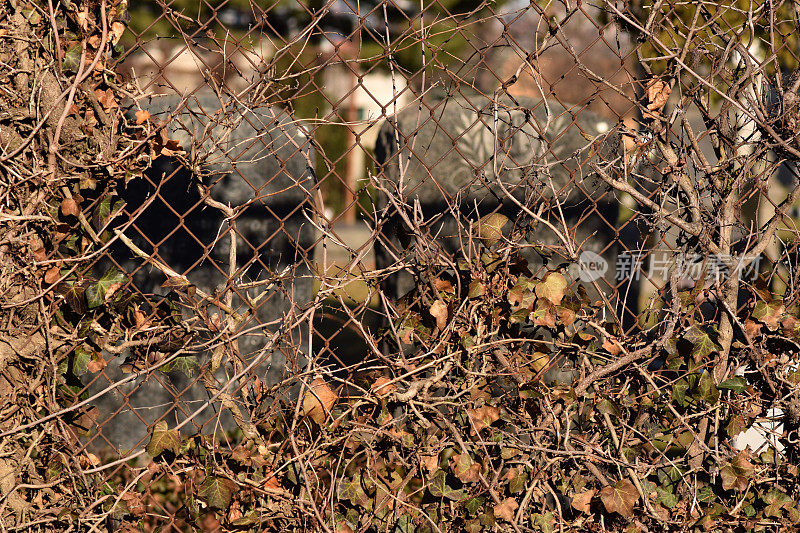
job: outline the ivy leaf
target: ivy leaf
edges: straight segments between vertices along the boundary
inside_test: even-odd
[[[474,409],[468,409],[467,413],[474,425],[476,431],[478,432],[482,429],[489,426],[500,418],[500,410],[496,407],[488,405],[487,405]]]
[[[635,486],[629,481],[624,479],[619,481],[614,486],[605,486],[601,491],[600,496],[605,508],[609,512],[615,512],[626,518],[633,517],[633,509],[635,504],[639,498],[639,494]]]
[[[485,497],[480,496],[469,499],[465,504],[465,508],[470,515],[474,516],[478,511],[485,503]]]
[[[464,483],[469,483],[478,481],[481,468],[480,464],[472,460],[468,453],[451,456],[452,468],[453,473]]]
[[[162,420],[155,424],[151,438],[146,448],[147,453],[154,457],[159,455],[166,450],[170,450],[177,455],[180,448],[182,439],[178,430],[170,430],[166,421]]]
[[[502,230],[509,220],[506,216],[500,213],[494,213],[481,218],[479,225],[479,237],[484,240],[487,246],[491,246],[497,243],[502,237]]]
[[[127,280],[127,276],[115,267],[112,267],[104,273],[100,280],[86,289],[86,297],[87,303],[90,309],[96,308],[102,305],[110,299],[114,292],[122,286]]]
[[[785,493],[777,489],[773,489],[763,497],[764,501],[768,504],[764,511],[766,516],[777,517],[781,517],[781,508],[787,508],[793,504],[793,499]]]
[[[189,378],[193,377],[199,366],[195,356],[179,356],[168,363],[158,368],[161,372],[167,373],[175,371],[180,371]]]
[[[662,487],[656,487],[657,501],[667,508],[670,509],[674,508],[677,504],[677,498],[675,494],[671,491]]]
[[[747,423],[745,419],[742,415],[733,415],[730,420],[725,429],[726,433],[731,437],[736,436],[743,432],[747,429]]]
[[[428,490],[435,498],[446,498],[452,500],[459,500],[463,498],[463,491],[454,489],[447,485],[446,474],[443,470],[439,470],[428,482]]]
[[[622,411],[620,409],[615,403],[610,400],[606,398],[602,400],[597,404],[595,408],[599,413],[612,415],[616,417],[620,417],[622,415]]]
[[[777,330],[780,324],[780,318],[785,312],[785,308],[783,304],[779,302],[767,302],[762,300],[762,301],[757,302],[752,314],[754,318],[765,324],[770,331],[774,331]]]
[[[720,383],[717,387],[719,389],[731,390],[734,392],[742,392],[746,390],[748,386],[747,382],[744,377],[736,376],[731,378]]]
[[[481,281],[477,280],[473,280],[470,284],[468,290],[468,298],[477,298],[485,294],[485,285]]]
[[[227,509],[231,502],[232,497],[236,490],[236,484],[229,479],[218,477],[208,476],[199,488],[199,496],[211,507],[221,510]]]
[[[352,478],[345,478],[339,481],[338,486],[338,498],[349,500],[353,505],[365,507],[369,504],[369,498],[362,486],[360,473],[355,473]]]
[[[564,276],[557,272],[549,272],[541,282],[536,285],[535,292],[538,297],[546,299],[554,305],[559,305],[566,294],[568,284]]]
[[[588,514],[590,511],[590,503],[596,492],[596,489],[589,489],[573,496],[571,502],[572,507],[576,510]]]
[[[720,472],[723,489],[727,490],[734,489],[742,491],[747,489],[749,480],[754,470],[753,464],[749,461],[750,455],[746,451],[742,451],[728,463],[721,468]]]
[[[513,498],[509,497],[493,507],[495,517],[512,523],[514,520],[514,513],[519,506],[519,503]]]
[[[711,376],[710,372],[706,371],[703,371],[700,376],[697,382],[695,396],[696,398],[705,400],[713,405],[719,398],[720,394]]]
[[[322,424],[327,418],[331,409],[338,399],[336,392],[320,377],[314,379],[305,392],[303,399],[302,406],[303,414],[309,417],[319,424]]]
[[[693,324],[684,334],[684,338],[688,341],[692,343],[693,347],[690,354],[695,362],[699,362],[708,357],[709,354],[721,350],[721,347],[713,340],[708,332]]]

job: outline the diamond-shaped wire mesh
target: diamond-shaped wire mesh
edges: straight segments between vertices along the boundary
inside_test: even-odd
[[[796,66],[796,53],[787,40],[769,50],[754,45],[735,56],[715,39],[697,40],[674,58],[660,39],[688,40],[684,4],[674,6],[675,16],[660,16],[655,38],[636,40],[632,27],[646,23],[622,3],[419,2],[227,2],[188,1],[134,3],[122,57],[115,68],[127,76],[128,120],[149,148],[153,166],[115,191],[121,207],[109,229],[117,238],[96,257],[87,277],[114,266],[125,275],[134,300],[127,318],[136,328],[102,368],[84,374],[72,400],[94,406],[81,435],[81,448],[103,457],[110,478],[124,462],[139,457],[160,423],[188,434],[212,434],[233,439],[269,431],[258,424],[295,403],[301,389],[323,373],[342,395],[367,388],[384,360],[401,360],[410,373],[414,362],[405,360],[410,335],[399,319],[408,308],[432,306],[421,286],[429,282],[434,295],[468,265],[513,264],[533,277],[557,271],[621,334],[645,331],[664,320],[669,291],[681,288],[713,289],[710,261],[750,250],[775,217],[781,219],[775,243],[758,251],[741,289],[762,281],[796,292],[796,209],[782,205],[797,177],[777,145],[753,157],[754,130],[747,118],[761,103],[747,100],[739,80],[753,80],[747,64],[763,64],[770,75]],[[731,219],[709,210],[729,180],[746,170],[760,186],[742,187]],[[729,89],[704,102],[693,96],[706,82]],[[666,63],[677,57],[686,76],[661,80]],[[722,18],[723,33],[750,35]],[[684,182],[689,175],[703,177],[696,186]]]

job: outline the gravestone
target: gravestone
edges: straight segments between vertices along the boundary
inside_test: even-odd
[[[274,332],[287,312],[299,316],[312,298],[313,282],[310,272],[316,232],[307,217],[312,217],[315,155],[307,129],[285,110],[266,106],[249,108],[243,104],[207,95],[189,97],[185,103],[177,96],[155,97],[138,103],[158,123],[166,123],[164,137],[184,149],[183,164],[175,157],[159,156],[144,178],[134,179],[118,193],[126,201],[126,213],[133,224],[123,230],[137,247],[222,303],[233,292],[231,307],[241,316],[250,317],[237,324],[239,365],[227,359],[213,376],[222,387],[237,370],[247,366],[266,344],[266,333]],[[155,371],[104,396],[100,402],[101,443],[106,441],[120,451],[130,449],[147,437],[148,426],[163,417],[171,427],[185,419],[212,396],[195,373],[191,376],[176,368],[168,372]],[[243,381],[255,375],[272,385],[294,364],[304,364],[302,354],[308,342],[307,333],[298,328],[281,328],[278,349],[262,355],[263,359]],[[135,288],[144,294],[164,295],[169,289],[162,286],[168,278],[163,269],[131,252],[130,247],[117,244],[112,256],[132,277]],[[214,420],[221,404],[217,400],[183,430],[189,432],[233,429],[236,425],[226,412]],[[124,356],[114,358],[103,371],[109,382],[125,377],[120,368]],[[235,383],[229,390],[244,413],[254,411],[238,391],[243,383]],[[215,305],[207,305],[208,316],[216,312],[224,323],[228,314]],[[236,264],[230,267],[232,233],[236,246]],[[200,366],[209,361],[208,352],[195,357]],[[230,220],[219,205],[232,207],[234,215]],[[92,389],[101,389],[109,384],[101,380]]]
[[[502,212],[525,237],[522,253],[533,273],[544,274],[542,256],[531,245],[544,245],[552,255],[547,264],[551,267],[573,261],[572,274],[582,280],[592,294],[590,283],[593,278],[608,296],[616,285],[616,263],[620,240],[619,203],[617,196],[593,171],[592,162],[610,168],[622,166],[622,138],[616,126],[581,108],[567,108],[555,102],[505,96],[496,100],[478,95],[441,98],[421,103],[421,109],[413,106],[388,119],[380,131],[376,147],[377,172],[384,186],[409,206],[418,202],[426,232],[451,256],[469,242],[470,224],[492,212]],[[402,242],[409,229],[396,214],[384,223],[376,247],[376,267],[384,269],[408,252],[408,242]],[[404,272],[389,277],[384,288],[395,298],[413,288],[413,278]],[[560,237],[546,224],[530,216],[519,204],[548,222],[576,245],[576,257],[570,257]],[[380,211],[389,203],[386,195],[378,195],[377,206]]]

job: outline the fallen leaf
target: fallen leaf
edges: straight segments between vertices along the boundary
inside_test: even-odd
[[[98,100],[106,110],[120,107],[116,99],[114,92],[110,89],[105,90],[95,89],[95,94]]]
[[[422,467],[426,469],[430,473],[435,472],[439,467],[439,459],[438,455],[420,455],[420,463]]]
[[[479,463],[473,461],[469,455],[465,453],[466,454],[455,454],[450,459],[452,471],[463,483],[478,482],[481,466]]]
[[[590,503],[596,492],[596,489],[590,489],[577,494],[572,497],[571,504],[574,509],[581,512],[589,514],[590,510]]]
[[[116,21],[112,23],[111,28],[112,40],[111,38],[112,45],[116,46],[119,41],[125,30],[125,25],[120,22]]]
[[[87,364],[87,370],[92,373],[96,373],[104,369],[107,365],[106,361],[100,354],[96,354]]]
[[[319,424],[323,423],[329,414],[332,406],[336,403],[338,396],[322,378],[315,378],[305,392],[302,405],[303,410],[303,414],[307,416]]]
[[[78,203],[72,198],[66,198],[61,202],[60,209],[61,213],[66,216],[76,216],[80,213],[80,209]]]
[[[544,298],[551,302],[554,305],[559,305],[566,294],[568,284],[564,276],[557,272],[550,272],[545,276],[543,280],[536,285],[535,290],[537,297]]]
[[[431,304],[430,313],[436,320],[437,328],[442,332],[446,327],[447,323],[448,313],[447,304],[442,300],[438,299]]]
[[[507,498],[493,507],[495,517],[510,522],[514,522],[514,511],[520,506],[514,498]]]
[[[496,407],[488,405],[484,405],[483,407],[472,409],[468,409],[467,413],[474,425],[476,431],[478,431],[489,426],[500,418],[500,410]]]
[[[393,384],[389,378],[384,376],[379,376],[375,381],[371,387],[372,392],[380,396],[386,395],[396,390],[396,386]]]
[[[669,85],[660,79],[655,78],[650,80],[646,88],[646,90],[648,101],[647,109],[653,112],[650,116],[655,116],[666,104],[671,92]]]
[[[720,475],[722,482],[722,486],[724,490],[736,489],[741,491],[746,490],[749,484],[749,480],[755,469],[754,465],[750,461],[750,455],[745,449],[720,469]]]
[[[98,35],[93,35],[88,39],[88,43],[91,47],[96,49],[99,48],[101,41],[101,37]]]
[[[44,282],[47,284],[52,284],[60,279],[60,270],[58,266],[54,266],[47,270],[44,275]]]
[[[76,18],[79,25],[85,32],[88,29],[89,15],[88,9],[80,12],[76,13]]]
[[[600,497],[605,507],[608,512],[615,512],[626,518],[630,518],[633,514],[633,507],[639,498],[639,494],[635,486],[629,481],[625,479],[619,481],[613,486],[606,486],[601,490]]]
[[[619,344],[610,340],[611,339],[607,339],[602,343],[602,347],[612,355],[617,355],[621,352],[621,348]]]
[[[136,516],[142,516],[146,513],[146,508],[140,495],[133,492],[129,491],[120,495],[120,500],[124,502],[129,512]]]
[[[150,113],[146,110],[140,110],[142,109],[135,111],[136,125],[140,125],[145,122],[150,118]]]

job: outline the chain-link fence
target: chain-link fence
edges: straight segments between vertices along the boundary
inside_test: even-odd
[[[83,30],[117,46],[93,84],[88,109],[75,111],[75,131],[97,143],[96,167],[109,165],[101,127],[114,123],[128,143],[112,180],[64,184],[66,199],[52,211],[57,234],[33,253],[45,270],[41,299],[24,293],[8,309],[37,300],[47,321],[56,409],[27,424],[6,426],[4,437],[54,420],[66,428],[81,474],[99,480],[108,500],[75,519],[92,527],[117,527],[127,517],[146,528],[301,528],[340,531],[506,528],[520,530],[587,527],[593,515],[609,530],[654,520],[670,526],[731,521],[748,505],[747,519],[796,524],[791,466],[796,450],[795,359],[798,350],[796,249],[798,129],[797,16],[795,3],[700,3],[384,1],[177,1],[149,2],[69,9],[96,19]],[[100,43],[62,33],[60,6],[42,7],[40,24],[64,41],[58,61],[82,65]],[[0,129],[6,168],[26,147]],[[52,166],[66,176],[72,155],[65,152]],[[11,313],[9,331],[23,323]]]

